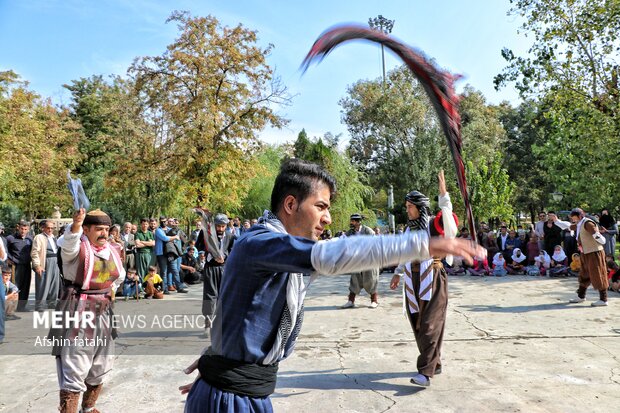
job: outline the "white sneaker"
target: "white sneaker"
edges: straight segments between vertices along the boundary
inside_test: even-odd
[[[585,299],[587,298],[583,298],[577,297],[578,298],[573,298],[569,300],[569,303],[581,303],[587,300]]]
[[[355,307],[355,305],[353,301],[347,301],[347,303],[340,307],[343,309],[346,309]]]
[[[369,308],[377,308],[379,304],[377,303],[379,302],[374,302],[374,301],[370,304]]]
[[[593,302],[591,304],[592,307],[597,307],[608,306],[608,305],[607,301],[597,300],[599,301]]]
[[[420,373],[416,373],[410,380],[411,383],[414,384],[421,386],[426,387],[430,386],[430,379],[428,378],[424,375]]]

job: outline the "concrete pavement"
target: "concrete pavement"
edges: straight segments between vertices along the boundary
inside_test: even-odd
[[[567,300],[575,295],[578,280],[519,276],[497,278],[449,277],[450,298],[443,352],[443,373],[433,379],[430,388],[420,388],[409,383],[418,353],[409,325],[402,313],[401,294],[388,289],[391,274],[382,274],[380,281],[380,307],[370,310],[368,296],[359,296],[356,309],[342,310],[337,308],[346,301],[348,276],[320,277],[308,291],[304,324],[295,354],[280,364],[277,389],[272,398],[275,412],[615,412],[620,410],[620,295],[610,292],[609,307],[593,309],[588,303],[568,305]],[[104,412],[183,411],[184,399],[176,388],[190,381],[181,371],[196,358],[205,342],[199,327],[175,329],[167,327],[149,329],[123,328],[117,342],[115,367],[101,395],[98,408]],[[32,313],[19,313],[23,320],[7,322],[7,336],[0,350],[0,412],[54,412],[59,403],[54,359],[45,348],[34,348],[32,344]],[[202,286],[192,286],[189,295],[169,295],[164,301],[117,302],[116,314],[167,313],[198,313]],[[588,290],[589,298],[597,299],[593,291]]]

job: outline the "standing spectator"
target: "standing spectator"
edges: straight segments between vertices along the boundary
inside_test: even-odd
[[[539,220],[535,223],[534,228],[534,232],[538,239],[538,246],[539,250],[544,250],[544,228],[546,224],[547,220],[547,215],[544,211],[540,211],[538,215]],[[535,257],[529,257],[532,259]]]
[[[132,235],[133,233],[134,237],[137,232],[138,228],[136,224],[132,224],[131,227],[131,233]]]
[[[109,232],[109,237],[108,242],[112,245],[117,247],[118,252],[119,250],[124,264],[125,260],[125,251],[124,242],[121,237],[121,231],[119,225],[115,224],[110,227]]]
[[[241,230],[243,234],[245,232],[246,232],[251,228],[251,224],[249,219],[245,219],[243,222],[243,226]]]
[[[17,226],[17,229],[15,233],[7,237],[7,263],[14,266],[14,278],[19,291],[19,302],[17,307],[17,311],[26,311],[31,282],[31,259],[32,239],[28,234],[30,227],[28,221],[20,220]]]
[[[169,266],[168,258],[164,246],[168,242],[178,239],[178,236],[167,236],[166,234],[169,229],[167,226],[168,219],[162,215],[160,218],[160,226],[156,229],[154,234],[155,242],[155,253],[160,274],[164,280],[163,284],[164,294],[169,294],[169,286],[172,285],[172,280],[168,280]]]
[[[149,231],[151,231],[152,233],[156,233],[155,232],[158,227],[158,223],[156,218],[151,217],[150,219],[149,217]],[[160,218],[161,220],[161,217]]]
[[[547,214],[548,219],[544,226],[544,249],[549,256],[553,255],[554,250],[556,245],[561,245],[562,239],[562,228],[556,224],[558,221],[557,215],[553,211],[549,211]]]
[[[0,236],[0,265],[3,265],[7,259],[6,247],[2,238]]]
[[[250,225],[251,227],[257,224],[258,223],[258,219],[254,218],[250,220]]]
[[[496,235],[494,231],[489,231],[487,235],[487,241],[488,239],[486,250],[487,248],[487,262],[492,262],[493,258],[498,251],[499,253],[499,247],[498,247]]]
[[[527,259],[528,265],[535,265],[535,258],[539,256],[540,252],[539,244],[537,235],[533,233],[527,245],[527,251],[526,249]]]
[[[601,211],[600,222],[600,230],[601,234],[605,237],[606,241],[604,245],[604,251],[606,256],[610,257],[615,258],[616,235],[618,234],[618,227],[614,217],[610,215],[608,209],[604,209]]]
[[[7,244],[4,232],[5,228],[3,223],[1,221],[0,224],[0,243],[1,243],[3,248],[5,252],[7,248]]]
[[[57,261],[58,249],[54,233],[56,226],[53,221],[44,220],[40,222],[41,233],[34,237],[31,253],[32,264],[35,274],[35,311],[41,311],[45,310],[45,305],[48,308],[55,308],[59,292],[60,282],[60,275]]]
[[[201,230],[202,230],[202,223],[199,219],[195,224],[195,229],[191,232],[190,239],[190,240],[195,241],[197,240]]]
[[[188,237],[179,227],[179,221],[175,218],[171,218],[169,221],[169,226],[171,231],[167,235],[176,235],[178,238],[172,241],[176,247],[175,249],[178,253],[175,259],[171,260],[171,256],[168,257],[168,273],[172,275],[172,279],[174,283],[175,289],[178,293],[187,293],[187,286],[183,281],[181,275],[181,265],[184,247],[184,246],[188,241]]]
[[[135,268],[135,237],[132,231],[132,226],[131,222],[125,222],[123,228],[121,235],[121,239],[123,240],[124,244],[125,259],[124,260],[125,270],[128,270],[130,268]]]
[[[505,259],[508,259],[505,257],[510,257],[512,253],[512,250],[508,251],[508,243],[507,243],[509,236],[506,224],[502,224],[500,227],[500,233],[497,237],[497,242],[498,252],[501,252]],[[495,255],[492,259],[495,260]]]
[[[135,235],[134,240],[136,247],[136,256],[135,254],[136,269],[141,282],[144,282],[144,278],[148,272],[148,268],[151,264],[153,253],[153,249],[155,245],[154,234],[149,229],[149,220],[143,217],[140,221],[140,230]]]

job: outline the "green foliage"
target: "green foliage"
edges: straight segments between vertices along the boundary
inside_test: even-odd
[[[241,195],[249,189],[248,183],[258,172],[258,165],[251,156],[259,147],[257,133],[268,125],[281,128],[287,121],[274,112],[273,106],[287,103],[289,98],[286,91],[265,61],[273,46],[261,48],[256,45],[257,33],[242,26],[231,27],[221,26],[216,17],[192,17],[186,12],[174,12],[167,21],[177,23],[180,34],[161,56],[143,57],[135,60],[128,70],[135,82],[135,89],[147,110],[148,122],[156,128],[155,146],[161,149],[163,158],[169,159],[168,168],[176,172],[183,183],[182,190],[189,203],[227,210],[241,208]]]
[[[66,205],[69,198],[68,191],[64,191],[66,171],[79,158],[75,145],[75,132],[77,128],[65,112],[57,109],[47,100],[42,100],[40,96],[28,89],[27,83],[20,81],[18,76],[12,72],[1,72],[0,77],[0,151],[0,205],[14,211],[21,210],[27,219],[50,215],[54,206]]]
[[[616,0],[512,0],[511,13],[524,18],[523,31],[534,39],[527,57],[518,57],[508,50],[502,51],[509,65],[496,79],[496,86],[500,87],[513,81],[523,97],[536,97],[537,114],[533,117],[525,116],[522,126],[527,134],[534,160],[533,171],[544,171],[549,175],[543,176],[544,186],[538,185],[538,189],[544,192],[558,191],[564,194],[563,206],[567,208],[578,205],[595,209],[618,204],[620,189],[613,170],[616,149],[620,143],[620,95],[618,87],[618,51],[620,47],[620,2]],[[545,202],[543,193],[532,193],[537,203]],[[527,184],[529,190],[538,183],[532,181]]]
[[[374,212],[365,206],[374,194],[374,190],[366,184],[365,176],[352,164],[350,159],[344,154],[339,153],[335,147],[324,144],[322,139],[318,139],[314,142],[308,139],[303,129],[294,145],[295,151],[293,156],[322,165],[337,181],[337,194],[330,210],[332,218],[331,228],[337,231],[349,228],[350,215],[354,213],[361,213],[365,216],[364,225],[376,226],[376,217]]]
[[[488,222],[492,218],[499,218],[503,220],[507,220],[513,215],[512,199],[515,188],[515,183],[511,182],[508,173],[501,165],[501,161],[497,159],[488,164],[483,164],[478,168],[474,170],[472,161],[468,162],[468,170],[473,171],[468,174],[472,207],[476,221],[485,220]]]

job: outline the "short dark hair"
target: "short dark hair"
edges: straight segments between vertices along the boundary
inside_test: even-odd
[[[17,225],[19,227],[28,226],[29,228],[30,224],[28,221],[22,219],[22,220],[19,221]]]
[[[556,215],[557,214],[553,211],[549,211],[548,210],[547,215],[552,214]]]
[[[298,159],[291,159],[284,162],[281,166],[279,174],[276,178],[271,197],[271,210],[274,214],[278,213],[285,198],[290,195],[294,196],[299,203],[302,203],[311,193],[319,182],[327,185],[330,191],[330,201],[336,193],[336,183],[334,178],[324,169],[316,164]]]
[[[150,219],[148,218],[141,218],[140,221],[140,223],[145,222],[149,223],[150,221]]]
[[[148,269],[149,272],[155,272],[157,271],[157,267],[153,266],[149,266]]]

